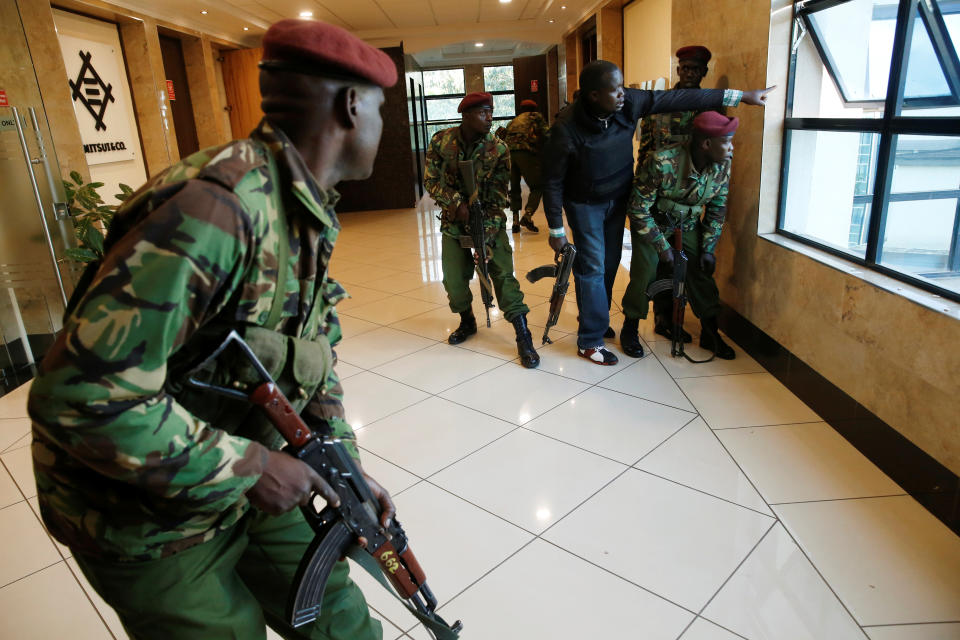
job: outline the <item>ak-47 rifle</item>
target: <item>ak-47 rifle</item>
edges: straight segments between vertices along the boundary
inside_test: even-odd
[[[658,280],[650,284],[647,289],[648,299],[652,299],[658,294],[665,291],[671,290],[673,294],[672,325],[671,336],[671,357],[683,357],[693,363],[704,363],[712,361],[716,355],[715,351],[710,358],[703,360],[697,360],[690,357],[685,351],[682,337],[686,303],[685,284],[688,262],[682,243],[682,228],[678,225],[674,230],[672,239],[673,263],[673,271],[672,278]]]
[[[460,237],[459,241],[461,247],[474,249],[475,263],[481,290],[481,297],[486,313],[486,327],[491,327],[490,310],[493,306],[493,289],[489,274],[488,265],[489,258],[483,219],[484,219],[482,204],[479,199],[478,188],[476,184],[473,160],[459,161],[459,170],[466,190],[468,194],[468,204],[469,215],[467,226],[469,235]]]
[[[251,403],[259,407],[288,443],[283,451],[301,460],[317,472],[335,491],[341,500],[338,507],[326,506],[317,512],[312,500],[300,510],[316,534],[301,560],[288,600],[287,615],[291,626],[299,627],[314,621],[320,614],[322,600],[328,578],[336,562],[348,554],[386,586],[380,572],[387,578],[401,598],[412,603],[405,606],[440,640],[456,640],[462,627],[460,621],[450,626],[435,612],[438,601],[427,585],[425,574],[409,546],[406,533],[395,516],[385,530],[380,523],[381,509],[361,471],[340,440],[319,434],[306,425],[248,345],[235,331],[231,331],[225,340],[214,352],[187,375],[187,385]],[[194,377],[214,362],[233,343],[248,360],[262,382],[250,390],[218,386]],[[367,540],[367,546],[361,549],[357,542],[361,536]]]
[[[555,264],[549,264],[534,268],[526,274],[526,279],[533,284],[545,277],[556,277],[551,294],[549,312],[541,344],[553,343],[548,336],[550,328],[557,323],[565,296],[569,286],[569,280],[574,260],[577,252],[573,244],[567,243],[561,251],[555,257]]]

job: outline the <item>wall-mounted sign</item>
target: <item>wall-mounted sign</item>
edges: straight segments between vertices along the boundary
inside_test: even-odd
[[[104,43],[61,34],[60,39],[74,108],[87,161],[90,165],[129,160],[135,157],[133,149],[136,139],[132,134],[126,107],[122,102],[128,99],[121,90],[123,69],[121,60],[113,46]]]
[[[0,131],[16,130],[16,124],[13,116],[11,115],[9,116],[0,116]]]
[[[0,107],[8,107],[10,106],[8,100],[5,90],[0,90]]]
[[[533,94],[534,93],[538,92],[538,80],[531,80],[530,83],[530,90]]]
[[[167,79],[166,84],[168,97],[170,101],[176,101],[175,93],[174,84],[172,80]]]

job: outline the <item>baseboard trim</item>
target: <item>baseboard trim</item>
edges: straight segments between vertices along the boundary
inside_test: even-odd
[[[732,308],[724,304],[718,323],[723,331],[872,462],[954,532],[960,535],[960,478],[893,428],[824,377]]]

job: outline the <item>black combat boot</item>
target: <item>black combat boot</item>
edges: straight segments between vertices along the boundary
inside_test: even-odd
[[[538,228],[534,223],[532,217],[533,214],[529,212],[525,212],[525,213],[519,222],[520,226],[521,226],[534,233],[536,233],[540,230]]]
[[[460,313],[461,319],[460,325],[448,337],[448,343],[452,345],[456,345],[465,341],[468,337],[477,333],[477,324],[476,319],[472,310],[468,310]]]
[[[511,321],[515,329],[518,352],[522,365],[526,368],[536,368],[540,362],[539,356],[535,350],[533,345],[531,332],[528,330],[526,315],[522,314],[517,316]]]
[[[734,360],[736,353],[729,345],[724,342],[720,336],[716,317],[701,319],[701,326],[700,347],[715,352],[717,357],[726,360]]]
[[[639,339],[638,330],[639,318],[633,318],[625,317],[623,326],[620,335],[620,342],[621,348],[625,354],[631,357],[638,358],[643,357],[644,353],[643,347]]]
[[[518,211],[513,211],[512,233],[515,234],[520,232],[520,217]]]
[[[670,317],[665,315],[655,315],[655,325],[654,332],[672,340],[672,321]],[[681,335],[683,343],[692,343],[692,336],[686,330],[681,327]]]

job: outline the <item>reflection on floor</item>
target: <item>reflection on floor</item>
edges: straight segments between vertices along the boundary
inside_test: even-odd
[[[357,430],[366,468],[393,492],[402,519],[447,618],[464,620],[464,638],[504,640],[610,638],[709,640],[935,640],[960,638],[960,541],[741,350],[735,360],[696,365],[674,360],[649,323],[642,326],[648,355],[638,361],[619,353],[620,365],[602,368],[575,357],[576,307],[571,294],[538,370],[526,371],[517,362],[512,328],[495,311],[492,326],[455,348],[444,341],[457,322],[444,303],[435,212],[424,206],[419,210],[346,214],[332,270],[354,296],[340,305],[346,339],[338,349],[348,418]],[[69,553],[46,536],[37,517],[23,386],[0,400],[0,638],[126,638],[114,615],[86,585]],[[365,574],[355,573],[388,638],[427,638],[409,615]],[[517,273],[552,260],[544,230],[513,236]],[[542,333],[550,282],[531,285],[521,277],[536,338]],[[623,267],[615,287],[619,298],[627,282]],[[621,315],[615,302],[612,325],[619,329]]]

